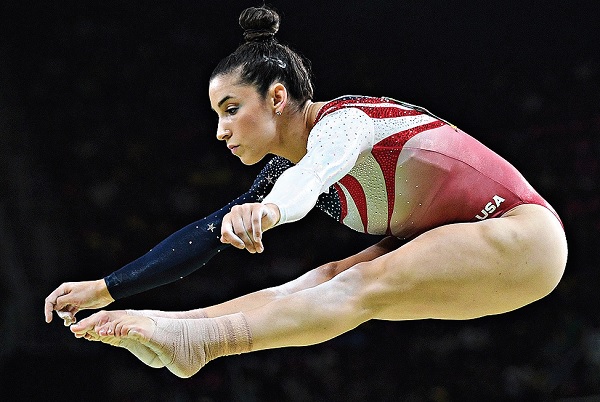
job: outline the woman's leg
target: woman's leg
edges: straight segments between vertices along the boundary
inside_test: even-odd
[[[433,229],[401,247],[370,262],[357,265],[323,284],[297,293],[246,313],[253,339],[253,350],[318,343],[334,337],[353,328],[370,319],[407,320],[432,318],[443,319],[468,319],[511,311],[544,297],[555,288],[563,274],[567,256],[567,247],[563,229],[554,215],[545,208],[537,205],[522,205],[512,210],[503,217],[476,223],[453,224]]]
[[[154,350],[172,372],[191,375],[210,359],[229,353],[222,350],[233,350],[237,353],[279,347],[309,345],[325,341],[350,330],[370,319],[403,320],[428,318],[451,319],[467,319],[510,311],[544,297],[558,284],[564,270],[567,254],[564,232],[555,217],[544,207],[523,204],[502,217],[481,222],[448,225],[427,232],[405,245],[370,262],[360,263],[321,284],[280,297],[265,305],[237,315],[200,320],[164,320],[155,322],[143,317],[126,317],[122,320],[108,322],[98,331],[112,331],[119,336],[132,337]],[[208,356],[190,359],[190,355],[212,349]],[[177,343],[177,351],[169,346]],[[217,331],[219,325],[227,330]]]

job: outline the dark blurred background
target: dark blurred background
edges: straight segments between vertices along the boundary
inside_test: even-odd
[[[212,212],[247,189],[261,166],[245,167],[215,139],[216,119],[206,95],[211,68],[242,41],[237,18],[243,8],[261,4],[254,1],[4,1],[0,13],[0,392],[7,401],[67,400],[142,401],[583,401],[600,400],[600,342],[598,252],[600,248],[600,30],[598,26],[600,4],[596,1],[354,1],[272,1],[283,17],[279,37],[313,60],[317,101],[347,94],[384,95],[419,104],[456,124],[513,162],[563,217],[571,247],[566,276],[552,295],[516,312],[470,321],[370,322],[334,340],[313,347],[280,349],[218,359],[190,379],[180,380],[167,371],[148,368],[124,350],[74,338],[59,320],[45,325],[42,312],[43,298],[63,281],[98,279],[141,255],[173,231]],[[119,301],[110,308],[188,309],[207,305],[295,278],[316,265],[347,255],[379,240],[356,233],[313,211],[304,221],[275,230],[266,237],[266,252],[258,257],[232,249],[217,256],[204,268],[176,283]]]

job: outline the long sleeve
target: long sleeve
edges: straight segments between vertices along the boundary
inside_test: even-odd
[[[277,177],[293,164],[284,158],[276,157],[269,162],[257,177],[249,191],[217,211],[198,221],[188,225],[166,238],[147,253],[104,278],[111,296],[116,300],[173,282],[186,276],[203,266],[215,255],[222,250],[229,247],[219,241],[222,218],[229,212],[233,206],[251,202],[259,202],[270,190]]]
[[[267,203],[272,203],[278,206],[281,216],[278,225],[299,220],[305,216],[315,205],[320,195],[328,191],[331,186],[349,172],[355,165],[362,152],[371,148],[373,144],[374,128],[370,118],[361,110],[350,108],[336,111],[326,116],[315,125],[310,134],[307,146],[307,154],[294,166],[290,168],[282,174],[269,194],[262,202]]]

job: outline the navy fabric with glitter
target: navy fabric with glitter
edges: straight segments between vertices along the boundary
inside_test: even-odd
[[[268,194],[277,178],[287,169],[294,164],[282,157],[274,157],[266,165],[259,174],[248,192],[237,198],[219,210],[206,217],[183,228],[168,237],[147,253],[104,278],[111,296],[116,300],[154,288],[183,278],[201,267],[219,252],[229,246],[220,242],[221,221],[233,206],[253,202],[260,202]],[[341,212],[339,200],[335,191],[330,191],[321,195],[316,206],[335,219],[339,220]]]

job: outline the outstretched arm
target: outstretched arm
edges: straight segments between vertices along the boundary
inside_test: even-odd
[[[59,316],[65,320],[65,326],[75,322],[74,316],[79,310],[101,308],[106,306],[115,300],[151,289],[174,281],[188,275],[202,266],[217,253],[227,247],[218,240],[221,221],[224,215],[235,205],[256,197],[254,193],[246,193],[218,211],[179,230],[164,240],[147,253],[101,280],[63,283],[45,299],[45,317],[47,322],[52,321],[52,311],[56,310]]]
[[[220,228],[223,217],[236,205],[260,201],[270,190],[274,181],[292,163],[282,158],[273,158],[263,169],[248,192],[214,213],[176,232],[160,243],[146,254],[100,280],[94,281],[63,283],[45,299],[45,317],[47,322],[52,321],[52,311],[56,310],[65,321],[66,326],[76,321],[74,317],[78,310],[105,307],[114,300],[138,293],[178,280],[199,268],[220,251],[228,246],[219,241]]]

